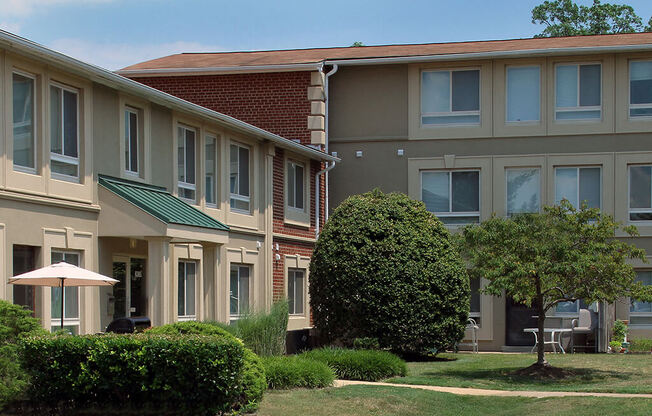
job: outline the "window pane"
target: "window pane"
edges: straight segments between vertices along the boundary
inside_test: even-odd
[[[630,62],[630,104],[647,104],[652,103],[652,61],[647,61],[645,62]]]
[[[577,65],[560,65],[556,67],[556,107],[574,107],[578,105],[577,88]]]
[[[183,198],[191,200],[195,200],[195,192],[194,190],[182,187],[178,187],[178,193],[181,198]]]
[[[580,106],[601,106],[601,65],[596,64],[594,65],[580,65]]]
[[[238,184],[238,146],[234,145],[230,145],[230,193],[237,194]]]
[[[470,281],[471,298],[470,299],[470,312],[474,312],[479,313],[480,311],[480,291],[479,293],[480,287],[480,278],[471,278]]]
[[[507,69],[507,121],[538,121],[540,118],[540,67],[513,67]]]
[[[421,108],[422,113],[428,113],[447,112],[451,111],[450,104],[450,71],[437,71],[435,72],[422,72],[422,79]]]
[[[632,300],[630,307],[630,312],[639,313],[652,313],[652,302],[641,302]],[[636,271],[636,281],[640,281],[643,285],[648,286],[652,286],[652,271]]]
[[[507,186],[507,215],[518,213],[531,213],[538,212],[540,208],[540,170],[535,168],[530,168],[526,169],[510,169],[506,170]]]
[[[589,208],[601,208],[601,168],[581,168],[580,171],[579,195],[580,203],[586,201]]]
[[[185,182],[185,148],[186,144],[185,137],[185,132],[182,127],[178,127],[178,137],[177,144],[178,156],[177,160],[178,168],[178,181]]]
[[[192,130],[186,129],[186,146],[185,150],[186,162],[186,169],[185,173],[186,177],[186,182],[191,184],[195,184],[195,132]]]
[[[480,116],[476,114],[477,115],[461,115],[439,116],[426,116],[422,117],[422,124],[435,125],[458,124],[479,124],[480,120]]]
[[[290,315],[295,313],[295,272],[291,270],[288,273],[288,307]]]
[[[559,313],[578,313],[579,311],[579,301],[574,301],[576,302],[561,302],[556,305],[556,312]]]
[[[589,111],[581,110],[575,111],[556,111],[556,120],[574,120],[595,119],[599,119],[601,116],[601,110],[593,110]]]
[[[452,172],[452,212],[470,212],[479,211],[479,172],[475,171],[476,172]]]
[[[35,147],[34,126],[34,80],[30,78],[17,74],[13,74],[13,165],[35,168],[34,151]]]
[[[65,287],[64,296],[64,319],[79,319],[79,308],[78,287]],[[51,287],[51,315],[52,319],[61,319],[61,287]],[[79,266],[80,262],[79,263],[80,258],[78,253],[66,253],[53,251],[51,254],[51,264],[55,264],[64,261],[75,266]]]
[[[289,162],[287,172],[288,170],[288,182],[287,186],[288,198],[287,196],[288,202],[289,207],[295,207],[295,195],[296,185],[295,183],[296,179],[295,166],[293,162]]]
[[[50,91],[50,126],[51,148],[51,152],[59,154],[63,154],[62,143],[62,126],[61,89],[51,86]]]
[[[190,316],[195,315],[195,292],[196,270],[196,262],[187,262],[186,265],[186,315]]]
[[[578,202],[577,198],[578,192],[578,187],[577,168],[557,168],[555,171],[555,203],[559,204],[565,197],[573,206],[578,207]]]
[[[185,303],[185,282],[186,278],[185,267],[185,262],[179,262],[178,265],[178,316],[186,316]]]
[[[249,149],[243,147],[239,147],[239,177],[240,175],[239,184],[239,194],[243,196],[249,196]]]
[[[451,225],[459,225],[479,223],[479,215],[461,216],[450,216],[448,217],[444,215],[438,215],[438,217],[444,224]]]
[[[230,202],[231,208],[234,209],[244,211],[248,211],[250,210],[250,206],[248,201],[243,201],[238,199],[232,198],[231,197]]]
[[[303,193],[304,187],[304,170],[303,166],[296,165],[296,170],[295,190],[296,198],[296,203],[295,207],[303,210],[304,204],[304,197]]]
[[[64,317],[68,319],[70,318],[74,319],[79,317],[78,302],[78,287],[65,287],[64,312],[65,316]]]
[[[433,212],[449,212],[449,172],[422,172],[422,199],[425,204],[428,211]]]
[[[303,271],[295,271],[295,286],[294,290],[295,296],[295,304],[294,302],[295,310],[295,314],[302,314],[304,307],[304,275]]]
[[[63,90],[64,121],[63,119],[64,127],[64,154],[71,157],[78,157],[78,131],[77,108],[77,94],[69,91]]]
[[[216,143],[216,138],[207,135],[206,139],[205,152],[206,156],[205,165],[206,176],[205,181],[205,186],[206,202],[212,204],[216,204],[216,174],[217,170]]]
[[[239,295],[238,280],[238,266],[232,266],[230,273],[230,315],[238,315],[239,311],[238,310],[238,299]]]
[[[630,166],[629,170],[630,178],[629,188],[630,208],[652,208],[652,166]]]
[[[130,145],[130,125],[129,121],[130,117],[130,112],[127,110],[125,110],[124,115],[125,122],[124,127],[124,144],[125,170],[130,170],[130,159],[129,154],[131,146]]]
[[[472,70],[468,71],[452,71],[452,111],[479,111],[479,85],[480,75],[479,70]]]
[[[240,269],[243,271],[247,270],[246,274],[241,272],[240,279],[240,288],[239,307],[240,313],[249,313],[249,299],[250,295],[249,288],[249,277],[248,268],[244,267]]]
[[[133,112],[129,112],[130,139],[130,165],[129,170],[133,172],[138,172],[138,123],[137,114]]]

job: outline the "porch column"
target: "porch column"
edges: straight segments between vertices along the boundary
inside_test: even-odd
[[[206,320],[218,320],[217,311],[217,304],[219,301],[215,294],[218,293],[218,245],[210,243],[202,243],[202,268],[202,278],[203,284],[200,296],[202,300],[202,306],[199,310],[200,314],[199,319]]]
[[[172,311],[172,282],[170,258],[170,238],[147,238],[148,254],[146,274],[147,281],[146,281],[147,313],[151,320],[153,326],[158,326],[173,322]]]

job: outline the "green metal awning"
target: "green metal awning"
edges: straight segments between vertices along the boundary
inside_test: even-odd
[[[166,224],[177,224],[187,226],[207,228],[223,231],[229,231],[229,227],[168,192],[165,188],[98,174],[98,181],[99,185],[114,193],[125,200],[141,209]]]

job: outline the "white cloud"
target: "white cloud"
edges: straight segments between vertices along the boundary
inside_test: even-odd
[[[0,0],[0,15],[7,16],[11,16],[24,17],[30,15],[37,10],[41,10],[50,6],[55,6],[71,4],[77,4],[84,5],[96,3],[108,3],[116,0]]]
[[[213,52],[222,51],[221,46],[204,44],[196,42],[188,42],[180,41],[168,43],[152,44],[108,43],[99,43],[73,38],[55,40],[47,44],[48,47],[82,61],[108,69],[115,70],[140,62],[181,52]]]

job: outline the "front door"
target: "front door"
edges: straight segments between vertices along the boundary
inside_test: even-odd
[[[124,317],[137,316],[146,316],[145,283],[145,267],[146,259],[129,257],[115,257],[113,263],[113,277],[120,281],[113,286],[114,306],[114,310],[113,319]]]
[[[531,308],[515,302],[511,297],[507,297],[506,302],[506,345],[511,346],[530,346],[534,345],[534,334],[522,332],[526,328],[537,328],[537,319],[533,317],[538,313],[534,304]]]

